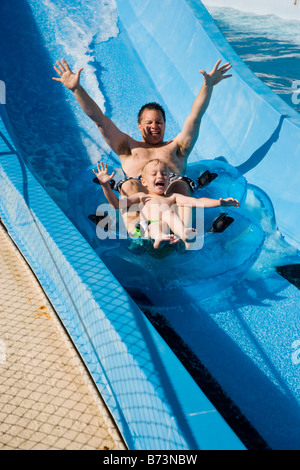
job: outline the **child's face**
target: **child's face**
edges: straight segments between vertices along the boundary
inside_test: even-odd
[[[166,190],[169,184],[169,173],[167,167],[161,163],[154,162],[148,164],[145,169],[145,172],[142,178],[142,184],[147,188],[149,192],[156,194],[163,194]]]

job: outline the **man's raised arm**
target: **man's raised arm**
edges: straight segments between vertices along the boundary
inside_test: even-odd
[[[61,78],[53,77],[53,80],[63,83],[67,88],[71,90],[82,109],[95,123],[97,125],[105,140],[112,150],[119,156],[120,148],[124,148],[128,143],[128,135],[120,131],[114,123],[106,116],[104,114],[100,108],[83,88],[80,84],[80,75],[83,69],[79,69],[76,74],[72,72],[66,61],[63,58],[61,62],[57,61],[57,66],[53,66],[55,70]]]
[[[232,76],[233,75],[225,75],[232,66],[229,62],[220,67],[221,60],[219,60],[210,73],[207,73],[203,70],[198,71],[203,74],[204,82],[199,93],[194,102],[191,111],[184,124],[182,131],[177,137],[179,149],[182,156],[187,158],[198,138],[201,120],[209,104],[214,86],[221,81]]]

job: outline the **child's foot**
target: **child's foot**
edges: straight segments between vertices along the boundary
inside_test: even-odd
[[[181,240],[179,238],[172,234],[168,235],[162,235],[162,236],[155,239],[154,238],[154,242],[153,247],[156,249],[161,249],[163,246],[168,245],[172,245],[177,243]]]
[[[190,242],[195,239],[195,238],[197,234],[197,230],[194,228],[186,228],[184,231],[184,238],[186,242]]]

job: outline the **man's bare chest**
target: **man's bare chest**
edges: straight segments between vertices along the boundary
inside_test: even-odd
[[[140,172],[144,165],[150,160],[154,159],[158,159],[164,161],[169,167],[170,171],[175,172],[181,172],[181,162],[178,158],[177,151],[177,144],[173,142],[160,146],[154,147],[146,147],[135,145],[131,150],[131,154],[127,156],[123,159],[123,167],[127,168],[127,175],[129,169],[132,174],[132,172],[141,174]]]

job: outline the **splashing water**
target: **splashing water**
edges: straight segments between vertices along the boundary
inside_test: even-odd
[[[49,48],[54,39],[56,46],[61,46],[63,57],[67,57],[70,61],[74,70],[82,67],[86,70],[84,79],[87,90],[94,98],[105,112],[105,100],[103,95],[100,90],[100,85],[95,74],[96,69],[91,65],[94,61],[91,45],[106,41],[118,35],[118,31],[117,22],[118,18],[116,5],[114,0],[109,1],[103,0],[91,0],[87,5],[85,1],[80,0],[75,3],[71,0],[67,0],[63,2],[60,0],[42,0],[40,3],[30,0],[29,4],[36,18],[39,23],[41,18],[47,18],[47,22],[41,25],[43,36]]]
[[[300,55],[299,51],[300,39],[300,34],[299,21],[283,19],[273,15],[258,15],[251,13],[242,12],[232,8],[224,7],[207,7],[207,8],[227,40],[241,58],[255,74],[290,106],[300,113],[300,104],[297,100],[293,100],[293,85],[300,80],[300,72],[299,63]]]
[[[258,188],[252,185],[248,185],[247,196],[245,204],[246,208],[257,218],[265,234],[265,240],[264,245],[259,257],[247,274],[245,278],[249,280],[253,280],[266,278],[276,270],[276,267],[298,261],[299,252],[297,248],[289,245],[277,227],[275,215],[273,209],[272,204],[264,192]]]
[[[73,70],[84,67],[81,82],[87,91],[105,112],[107,105],[100,76],[99,66],[93,49],[100,43],[107,44],[111,38],[117,37],[119,33],[117,24],[118,18],[115,1],[91,0],[86,4],[81,0],[76,2],[56,0],[48,0],[20,2],[19,8],[12,9],[9,0],[1,0],[0,5],[0,53],[3,66],[1,79],[6,83],[7,97],[7,109],[11,123],[18,138],[20,151],[33,174],[64,211],[68,209],[66,194],[68,185],[73,175],[90,164],[92,158],[97,160],[108,151],[106,145],[100,138],[98,129],[81,110],[71,92],[50,78],[56,74],[53,68],[56,60],[65,58]]]

